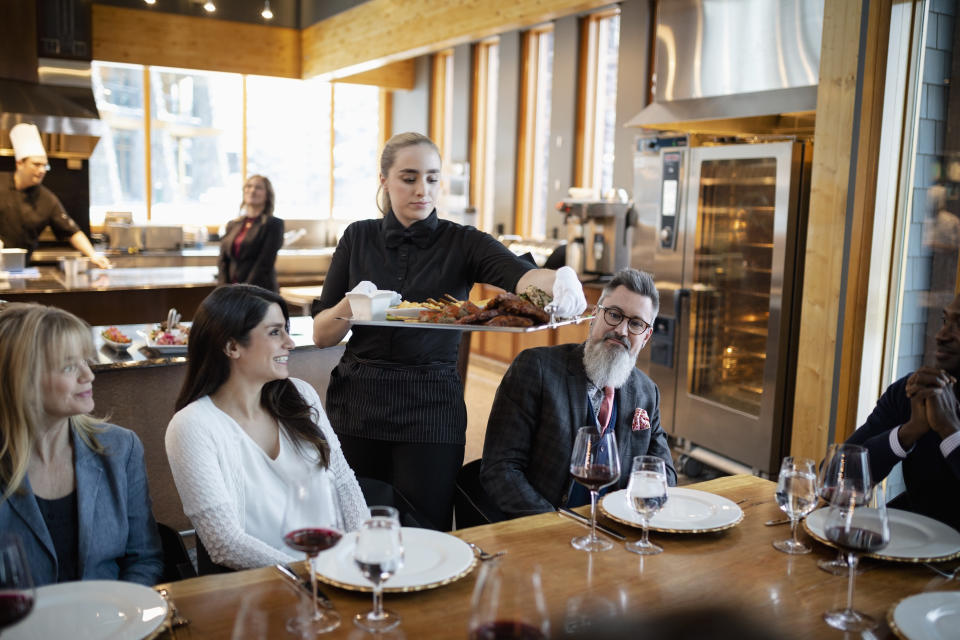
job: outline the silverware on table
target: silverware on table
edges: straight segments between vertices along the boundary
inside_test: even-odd
[[[309,577],[302,578],[287,564],[278,563],[273,566],[284,578],[289,585],[302,589],[312,596],[313,592],[311,581]],[[330,609],[335,608],[332,602],[318,587],[316,595],[318,603],[325,608]]]
[[[765,526],[774,526],[791,523],[789,518],[784,518],[782,519],[772,519],[765,522]]]
[[[568,517],[587,527],[591,526],[591,519],[565,507],[557,507],[557,514]],[[596,523],[596,530],[619,541],[625,541],[626,537],[621,534],[598,523]]]
[[[960,576],[960,566],[956,567],[951,571],[944,570],[931,563],[925,563],[923,565],[932,570],[939,575],[947,579],[948,580],[952,580]]]
[[[501,557],[506,554],[506,551],[500,551],[492,554],[485,551],[474,543],[468,541],[467,543],[470,547],[475,553],[481,561],[486,561]]]

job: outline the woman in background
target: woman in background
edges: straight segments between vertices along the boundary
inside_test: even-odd
[[[243,187],[242,215],[228,222],[222,239],[218,265],[218,282],[222,284],[244,283],[256,285],[272,291],[278,291],[276,264],[277,254],[283,243],[284,225],[282,220],[273,216],[275,199],[273,187],[268,178],[261,175],[253,175],[248,178]]]
[[[90,327],[76,316],[60,309],[35,304],[11,303],[0,309],[0,445],[0,531],[15,533],[21,538],[36,585],[83,579],[119,579],[153,586],[164,571],[161,544],[151,509],[141,441],[132,431],[93,419],[92,373],[88,363],[94,352]]]
[[[467,421],[462,382],[456,368],[460,332],[354,326],[343,357],[331,375],[326,406],[349,463],[360,476],[387,481],[414,506],[420,525],[442,530],[450,529],[456,476],[463,462]],[[435,207],[440,188],[441,158],[435,143],[417,132],[393,135],[382,150],[377,205],[384,217],[356,222],[348,226],[336,249],[319,298],[313,303],[314,341],[320,348],[337,344],[350,329],[351,309],[345,294],[364,280],[372,281],[379,289],[398,291],[405,300],[418,301],[450,295],[466,300],[475,282],[488,283],[519,294],[530,284],[552,292],[556,273],[522,261],[488,233],[439,218]]]
[[[288,552],[283,542],[283,509],[293,481],[304,478],[329,482],[339,503],[347,530],[357,529],[367,514],[365,499],[325,415],[316,391],[305,381],[288,378],[287,359],[294,344],[288,333],[289,317],[285,301],[275,293],[248,284],[218,287],[201,303],[191,329],[188,351],[188,372],[176,404],[177,410],[166,431],[165,442],[172,473],[185,511],[214,564],[238,569],[299,560]],[[320,511],[329,505],[315,504],[309,508]]]

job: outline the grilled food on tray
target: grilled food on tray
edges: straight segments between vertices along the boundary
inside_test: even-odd
[[[523,294],[501,293],[482,306],[469,301],[460,301],[453,299],[439,302],[442,308],[420,311],[418,322],[518,327],[529,327],[549,323],[550,316],[542,308],[553,299],[539,288],[529,287]]]

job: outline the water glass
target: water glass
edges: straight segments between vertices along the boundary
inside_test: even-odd
[[[778,505],[790,518],[791,528],[791,539],[772,542],[775,549],[790,554],[810,554],[811,548],[797,540],[797,523],[815,508],[818,499],[817,488],[817,479],[814,460],[789,456],[782,460],[775,497]]]
[[[400,522],[397,509],[385,506],[369,507],[369,517],[362,525],[358,533],[356,546],[354,550],[354,561],[364,577],[373,583],[373,608],[369,612],[355,614],[354,621],[357,626],[373,633],[385,632],[396,627],[401,621],[399,614],[383,608],[382,588],[384,583],[402,567],[404,555]]]
[[[626,497],[629,507],[641,517],[642,525],[642,539],[624,545],[628,551],[643,555],[651,555],[661,553],[663,548],[649,541],[649,519],[662,509],[667,500],[667,480],[664,460],[654,456],[642,455],[633,458],[631,474],[626,493]]]

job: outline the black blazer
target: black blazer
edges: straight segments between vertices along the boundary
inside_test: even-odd
[[[235,218],[227,224],[225,234],[221,241],[221,247],[218,263],[218,282],[222,284],[239,283],[253,284],[275,292],[279,290],[275,264],[278,252],[283,243],[284,227],[284,220],[271,216],[262,215],[257,218],[244,237],[240,245],[237,257],[233,257],[232,251],[234,240],[243,227],[244,217]]]

